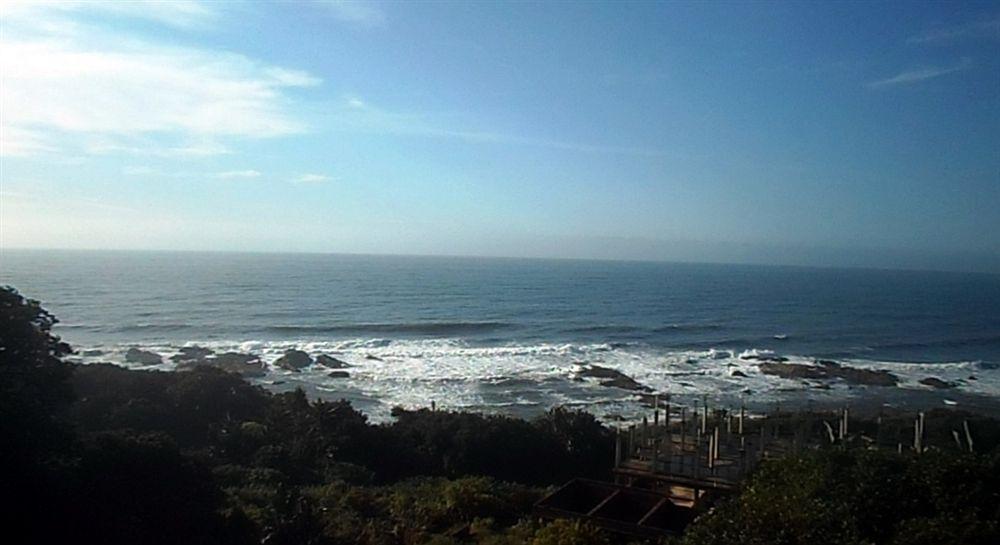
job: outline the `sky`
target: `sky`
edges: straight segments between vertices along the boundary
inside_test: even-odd
[[[1000,3],[612,2],[27,2],[5,1],[0,9],[0,247],[372,253],[662,260],[1000,271]]]

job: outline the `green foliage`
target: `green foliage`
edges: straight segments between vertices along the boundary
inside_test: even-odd
[[[577,521],[557,520],[539,530],[531,541],[531,545],[610,545],[606,535],[590,525]]]
[[[0,451],[0,467],[6,468],[34,463],[42,450],[52,448],[65,439],[59,417],[73,399],[72,390],[68,381],[71,371],[70,366],[61,362],[61,357],[71,352],[70,347],[51,333],[51,329],[59,320],[41,307],[38,301],[26,299],[11,287],[0,287],[0,435],[8,445]]]
[[[815,543],[848,544],[885,543],[899,544],[1000,542],[997,526],[1000,512],[1000,456],[958,455],[934,451],[918,455],[872,450],[834,450],[830,449],[765,463],[736,498],[695,522],[686,532],[684,544],[695,545],[731,543],[764,544],[811,544]]]
[[[396,421],[387,430],[397,439],[397,448],[404,448],[409,453],[408,462],[418,471],[407,475],[488,475],[498,479],[535,484],[557,484],[576,476],[600,478],[609,476],[613,435],[589,414],[557,408],[532,422],[505,416],[423,410],[413,411],[395,410]]]
[[[601,545],[619,541],[587,524],[565,520],[545,523],[530,518],[531,507],[547,487],[575,477],[607,478],[613,449],[613,434],[588,413],[555,409],[532,421],[499,416],[397,408],[391,424],[373,425],[347,402],[310,402],[302,391],[274,395],[234,375],[206,366],[183,372],[131,371],[109,365],[69,366],[61,360],[71,349],[50,333],[56,318],[12,289],[1,288],[0,303],[0,466],[6,493],[16,499],[7,533],[40,542],[343,544],[398,545],[478,543],[486,545]],[[920,456],[850,448],[825,450],[764,464],[737,496],[697,520],[683,539],[684,544],[983,544],[1000,542],[1000,455],[972,455],[952,446],[951,431],[968,419],[982,451],[998,445],[1000,426],[984,418],[952,412],[928,418],[928,443],[936,447]],[[890,444],[907,431],[905,419],[875,428],[866,421],[851,425]],[[814,414],[803,426],[821,426]]]
[[[104,432],[85,439],[71,464],[61,469],[57,483],[58,501],[64,508],[57,531],[72,528],[74,540],[87,543],[105,542],[110,543],[212,543],[224,538],[235,538],[224,517],[220,511],[222,496],[206,468],[181,454],[171,439],[161,434],[133,434],[125,432]]]

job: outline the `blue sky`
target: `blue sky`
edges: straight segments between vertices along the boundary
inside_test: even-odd
[[[113,248],[443,254],[642,259],[981,270],[1000,271],[1000,52],[1000,4],[992,3],[525,3],[319,2],[5,3],[2,14],[2,171],[0,175],[0,244],[4,247]]]

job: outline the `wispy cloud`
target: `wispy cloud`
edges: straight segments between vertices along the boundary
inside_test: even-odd
[[[173,47],[107,35],[92,27],[66,32],[57,24],[52,31],[38,26],[46,20],[60,22],[67,12],[87,9],[120,12],[126,17],[147,13],[133,2],[111,3],[59,3],[5,7],[5,30],[0,46],[2,90],[4,153],[10,155],[52,151],[69,142],[89,153],[143,153],[168,156],[214,155],[228,151],[219,139],[277,137],[306,131],[306,123],[291,112],[288,90],[318,85],[320,80],[306,72],[264,64],[241,55],[205,49]],[[147,6],[156,18],[178,21],[201,14],[201,4],[190,2],[161,2]]]
[[[938,44],[967,39],[986,38],[991,38],[995,40],[1000,40],[1000,16],[988,20],[972,22],[960,25],[931,29],[907,38],[907,44]]]
[[[662,156],[667,154],[660,150],[639,147],[585,143],[534,137],[468,127],[476,123],[455,115],[443,116],[393,111],[378,107],[356,96],[348,96],[337,106],[329,109],[327,113],[333,116],[329,124],[339,130],[369,133],[451,139],[473,143],[494,144],[537,147],[579,152],[647,156]]]
[[[972,66],[971,60],[967,58],[961,60],[958,64],[948,67],[928,67],[904,71],[897,74],[891,77],[871,82],[866,85],[870,88],[880,88],[918,83],[919,82],[936,78],[964,70]]]
[[[384,12],[378,4],[369,0],[321,0],[320,5],[321,3],[334,18],[347,22],[358,24],[364,26],[378,26],[384,24],[386,17]]]
[[[213,177],[220,179],[249,179],[261,177],[261,172],[251,169],[247,169],[245,170],[237,170],[220,172],[213,175]]]
[[[20,127],[8,125],[5,121],[0,128],[0,156],[15,157],[33,155],[40,153],[55,151],[55,147],[47,143],[44,133]]]
[[[51,25],[52,21],[38,19],[39,14],[71,15],[83,11],[97,13],[103,16],[142,19],[173,27],[190,29],[206,26],[216,18],[217,14],[213,8],[205,3],[192,0],[156,0],[134,1],[110,0],[6,0],[0,7],[0,15],[6,17],[32,17],[40,25]],[[60,23],[69,23],[63,19]]]
[[[315,173],[304,173],[292,179],[292,182],[302,184],[308,184],[323,183],[329,181],[331,178],[327,175]]]
[[[125,154],[129,155],[171,158],[197,158],[229,154],[233,152],[229,147],[212,140],[208,140],[184,142],[174,142],[166,145],[154,138],[150,138],[133,134],[124,136],[99,136],[88,139],[83,143],[82,148],[85,153],[95,155]]]

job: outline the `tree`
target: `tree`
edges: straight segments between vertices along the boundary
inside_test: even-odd
[[[38,301],[24,298],[13,287],[3,286],[0,290],[0,439],[0,467],[13,472],[8,482],[29,478],[46,452],[66,445],[70,438],[67,427],[59,420],[74,398],[69,381],[72,369],[59,358],[71,352],[70,347],[50,332],[57,319],[41,307]]]

